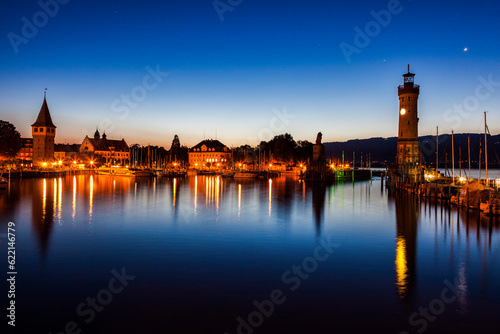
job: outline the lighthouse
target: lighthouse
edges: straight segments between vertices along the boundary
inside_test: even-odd
[[[404,80],[404,84],[398,87],[399,107],[399,122],[397,148],[397,162],[400,167],[405,166],[409,167],[418,165],[420,156],[419,152],[418,129],[418,109],[419,85],[414,84],[414,78],[415,74],[410,72],[410,67],[408,64],[408,73],[403,74]]]

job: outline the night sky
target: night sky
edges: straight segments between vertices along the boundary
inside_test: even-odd
[[[488,124],[492,134],[500,133],[500,4],[496,1],[399,1],[223,0],[206,0],[160,1],[116,1],[46,0],[48,15],[37,1],[4,1],[0,11],[1,44],[0,118],[14,124],[23,137],[31,137],[31,127],[41,106],[45,87],[52,117],[57,129],[56,143],[81,143],[86,134],[92,135],[97,127],[113,139],[124,137],[129,144],[170,146],[174,134],[178,134],[183,145],[192,146],[204,138],[217,138],[230,147],[245,144],[254,145],[277,134],[288,132],[297,140],[315,141],[317,132],[322,131],[324,142],[360,138],[397,136],[398,118],[397,86],[403,83],[402,76],[410,63],[416,83],[421,85],[419,104],[420,135],[433,134],[437,125],[441,132],[483,132],[483,111],[488,110]]]

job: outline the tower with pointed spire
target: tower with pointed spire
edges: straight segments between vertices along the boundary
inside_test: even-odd
[[[404,80],[404,85],[400,85],[398,88],[399,104],[399,122],[397,148],[397,163],[400,167],[404,166],[408,167],[418,165],[420,156],[419,152],[418,129],[418,107],[419,85],[414,84],[414,74],[410,72],[410,67],[408,64],[408,73],[403,74]]]
[[[43,103],[35,123],[32,124],[33,148],[33,165],[39,165],[45,162],[51,162],[54,158],[54,143],[56,131],[56,127],[52,121],[46,99],[46,93],[45,91]]]

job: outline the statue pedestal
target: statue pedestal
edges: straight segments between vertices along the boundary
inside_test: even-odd
[[[317,144],[313,145],[313,161],[321,161],[321,162],[325,161],[325,148],[323,144]]]

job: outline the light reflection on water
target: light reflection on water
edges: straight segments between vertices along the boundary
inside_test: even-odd
[[[405,194],[393,195],[380,187],[380,181],[328,185],[310,184],[292,179],[236,180],[215,176],[163,179],[117,178],[95,175],[77,175],[64,178],[12,181],[8,192],[0,192],[0,214],[8,220],[16,222],[20,261],[19,298],[31,315],[40,311],[38,300],[51,301],[36,320],[45,331],[56,331],[75,316],[74,308],[83,299],[102,289],[110,270],[125,266],[139,278],[121,300],[113,303],[88,330],[97,333],[100,327],[112,325],[122,332],[137,332],[145,326],[152,332],[174,330],[175,324],[182,323],[193,332],[200,331],[196,324],[203,323],[204,332],[233,333],[237,325],[236,318],[252,311],[252,301],[264,299],[269,291],[282,286],[281,274],[292,265],[301,263],[323,239],[330,238],[341,245],[288,299],[275,318],[264,325],[261,331],[273,333],[282,330],[337,328],[340,332],[364,330],[394,332],[402,331],[417,332],[408,321],[409,315],[438,298],[446,280],[457,281],[457,301],[428,328],[427,332],[440,331],[451,326],[476,326],[481,316],[494,324],[500,298],[500,226],[498,218],[489,218],[475,212],[458,211],[429,200],[421,200]],[[126,321],[116,324],[115,318],[134,311],[138,302],[142,304],[144,321]]]

